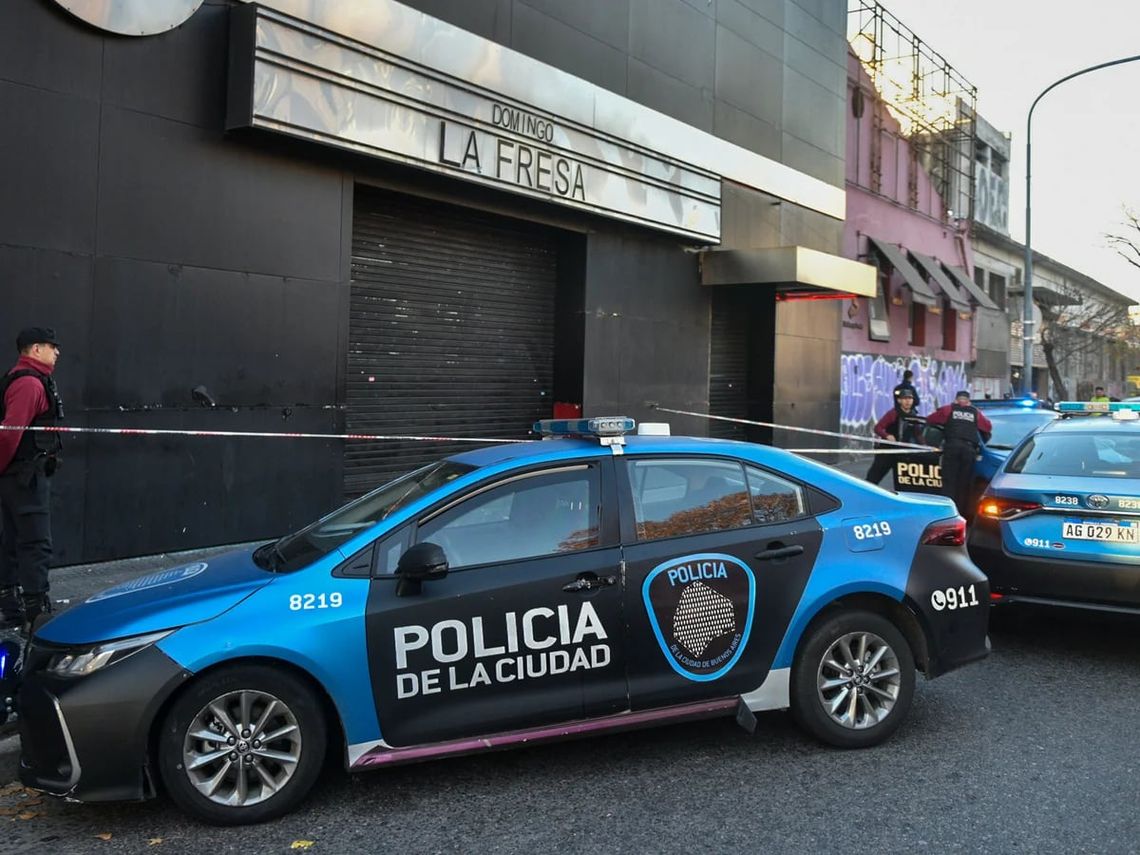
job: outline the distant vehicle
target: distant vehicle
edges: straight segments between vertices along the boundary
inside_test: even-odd
[[[983,443],[974,467],[974,483],[970,513],[995,474],[1014,448],[1023,438],[1060,417],[1054,410],[1029,405],[1034,401],[1027,399],[1012,403],[1007,399],[985,402],[991,405],[984,408],[993,428],[990,440]],[[896,466],[897,489],[903,492],[940,493],[942,488],[938,452],[925,453],[919,452],[914,455],[900,455],[900,464],[909,464],[910,468]],[[942,443],[943,427],[928,425],[923,428],[923,442],[938,449]]]
[[[970,400],[971,404],[978,408],[988,410],[994,408],[1000,409],[1009,407],[1016,408],[1053,410],[1053,406],[1050,402],[1037,398],[1021,396],[1008,398]]]
[[[574,438],[494,446],[455,455],[407,475],[276,541],[148,575],[98,594],[41,626],[30,641],[18,694],[22,748],[20,778],[26,785],[80,801],[143,799],[162,787],[181,808],[206,821],[229,825],[262,821],[292,809],[312,787],[328,750],[353,771],[663,723],[734,715],[747,724],[753,711],[788,708],[804,729],[827,743],[852,749],[881,743],[906,719],[919,670],[929,679],[987,655],[989,584],[965,552],[965,522],[946,497],[893,494],[786,451],[752,443],[669,436],[626,436],[634,421],[618,418],[540,422],[535,431]]]
[[[1017,447],[982,497],[969,540],[970,554],[989,576],[997,602],[1022,602],[1140,613],[1140,402],[1100,403],[1064,402],[1057,405],[1062,413],[1098,414],[1102,417],[1060,419],[1029,436]]]

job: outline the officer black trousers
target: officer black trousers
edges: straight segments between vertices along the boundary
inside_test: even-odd
[[[891,472],[898,456],[886,454],[880,454],[874,456],[870,467],[866,476],[866,480],[878,486],[884,475]],[[892,482],[887,489],[894,489],[893,478]]]
[[[969,512],[970,493],[976,456],[976,447],[970,443],[959,441],[947,441],[944,445],[941,458],[941,476],[944,495],[953,499],[960,515],[965,517]]]
[[[0,550],[0,588],[21,585],[25,597],[45,594],[48,590],[48,573],[52,552],[50,525],[50,490],[49,479],[38,471],[27,485],[21,483],[22,479],[12,474],[0,475],[0,523],[2,527],[2,542]]]

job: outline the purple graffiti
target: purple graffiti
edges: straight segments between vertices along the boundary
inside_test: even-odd
[[[914,373],[913,381],[920,399],[919,413],[926,416],[936,408],[952,401],[956,390],[970,387],[966,374],[965,363],[941,362],[935,359],[913,356],[884,357],[870,354],[844,353],[841,357],[840,432],[861,435],[870,435],[877,420],[893,406],[893,389],[901,380],[903,371],[908,368]]]

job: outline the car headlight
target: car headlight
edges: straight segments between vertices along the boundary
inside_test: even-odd
[[[152,645],[171,634],[174,630],[166,630],[72,649],[55,654],[49,661],[46,670],[52,673],[63,676],[84,676],[124,659],[135,653]]]

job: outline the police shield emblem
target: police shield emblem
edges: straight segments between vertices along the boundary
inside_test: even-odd
[[[728,673],[740,658],[749,638],[753,616],[756,584],[752,570],[737,558],[724,554],[706,553],[672,559],[657,566],[648,575],[643,586],[643,598],[653,630],[662,651],[672,668],[683,677],[696,681],[715,680]]]

